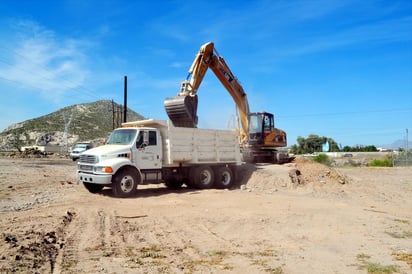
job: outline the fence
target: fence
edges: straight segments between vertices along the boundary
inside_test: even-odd
[[[396,156],[394,154],[393,159],[393,167],[410,166],[412,166],[412,153],[410,152],[403,152]]]

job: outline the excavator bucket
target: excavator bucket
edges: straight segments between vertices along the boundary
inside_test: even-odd
[[[198,120],[197,113],[197,109],[198,99],[197,95],[193,96],[178,96],[174,98],[166,98],[164,102],[165,109],[170,119],[175,127],[181,127],[196,128]]]

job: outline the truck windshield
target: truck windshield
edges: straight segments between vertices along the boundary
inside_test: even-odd
[[[86,144],[76,144],[73,149],[86,149]]]
[[[108,139],[107,144],[117,144],[128,145],[132,143],[136,134],[137,129],[119,129],[121,130],[117,130],[113,131]]]

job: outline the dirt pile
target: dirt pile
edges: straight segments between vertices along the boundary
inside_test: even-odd
[[[281,189],[285,189],[306,188],[315,186],[326,185],[330,187],[337,186],[348,183],[350,180],[334,168],[303,158],[296,158],[292,163],[281,165],[274,165],[260,164],[256,165],[248,164],[243,165],[238,173],[239,178],[241,178],[240,183],[243,190],[247,189],[250,191],[260,191],[268,193],[275,192]]]
[[[326,183],[331,184],[335,183],[344,184],[349,182],[349,179],[341,173],[336,169],[323,164],[318,163],[314,161],[301,157],[297,157],[292,164],[292,166],[295,166],[297,170],[299,170],[302,176],[303,183]]]

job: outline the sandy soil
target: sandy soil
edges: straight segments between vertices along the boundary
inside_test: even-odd
[[[412,168],[332,168],[302,160],[286,165],[245,165],[238,171],[239,185],[231,190],[198,190],[192,189],[170,190],[161,185],[140,186],[136,197],[125,199],[113,198],[109,188],[98,194],[90,194],[75,178],[75,163],[67,159],[18,159],[0,158],[0,273],[375,273],[412,273]]]

